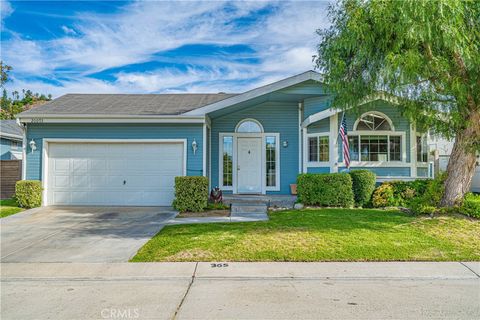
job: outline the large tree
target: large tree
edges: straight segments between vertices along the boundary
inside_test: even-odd
[[[333,108],[354,108],[367,96],[382,90],[398,97],[404,114],[420,128],[428,128],[435,133],[455,141],[448,166],[445,184],[445,193],[441,202],[442,206],[451,206],[461,200],[470,187],[475,168],[476,158],[475,153],[480,151],[480,0],[438,0],[434,1],[420,0],[342,0],[329,8],[331,27],[317,31],[321,39],[318,47],[317,66],[325,75],[325,80],[335,93]]]

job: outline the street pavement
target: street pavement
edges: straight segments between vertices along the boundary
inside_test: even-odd
[[[195,263],[1,263],[1,319],[480,319],[480,262],[436,262],[294,263]]]

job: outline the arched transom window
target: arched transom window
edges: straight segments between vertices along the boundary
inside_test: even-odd
[[[355,123],[354,130],[361,131],[394,131],[393,125],[390,119],[385,115],[381,113],[377,112],[367,112],[360,117]]]
[[[241,133],[259,133],[263,132],[263,128],[260,123],[256,120],[252,119],[244,119],[237,124],[236,128],[236,132]]]

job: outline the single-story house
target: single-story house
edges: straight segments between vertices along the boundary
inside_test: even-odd
[[[26,135],[24,140],[26,161],[22,178],[41,180],[44,186],[44,205],[170,205],[174,196],[174,176],[208,176],[211,187],[218,186],[226,193],[247,194],[289,195],[299,173],[324,173],[345,171],[341,140],[337,137],[343,112],[330,109],[332,95],[322,82],[322,76],[313,70],[238,94],[67,94],[46,104],[20,114],[17,119],[25,126]],[[427,136],[416,131],[415,125],[402,116],[401,106],[380,95],[365,101],[361,106],[361,112],[347,112],[346,117],[350,142],[351,169],[366,168],[376,173],[379,181],[395,179],[412,179],[429,176]]]
[[[0,160],[21,160],[23,155],[22,150],[22,145],[23,135],[22,128],[17,124],[16,120],[0,120]]]

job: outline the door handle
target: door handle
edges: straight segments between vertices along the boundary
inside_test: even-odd
[[[239,171],[240,170],[240,166],[238,164],[237,166],[237,171]]]
[[[124,180],[123,183],[123,185],[126,185],[126,180]]]

